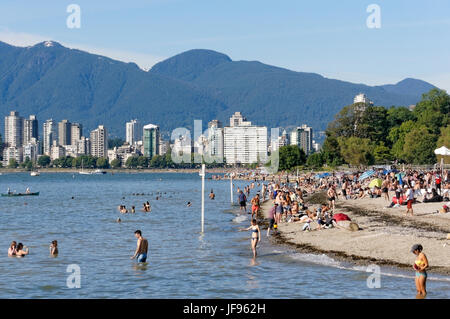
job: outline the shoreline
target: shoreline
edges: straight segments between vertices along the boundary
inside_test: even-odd
[[[339,228],[326,229],[303,232],[301,228],[304,224],[299,222],[289,223],[281,223],[278,227],[278,233],[271,236],[269,240],[275,244],[288,246],[302,253],[323,254],[338,261],[347,262],[359,266],[366,266],[373,264],[392,267],[413,272],[412,265],[414,261],[414,256],[409,250],[413,244],[420,243],[424,246],[424,252],[428,257],[430,264],[429,273],[450,276],[450,263],[449,254],[445,252],[450,249],[450,241],[446,237],[450,230],[450,214],[436,214],[424,213],[425,210],[433,210],[442,203],[433,203],[439,205],[419,204],[413,206],[417,214],[412,219],[404,217],[402,214],[406,208],[402,207],[388,210],[377,207],[383,199],[367,199],[370,204],[363,200],[339,200],[336,204],[336,212],[343,212],[359,225],[360,230],[354,232]],[[262,212],[260,217],[264,219],[262,223],[267,230],[268,225],[267,218],[268,211],[271,206],[271,201],[269,200],[262,204]],[[317,193],[307,198],[307,204],[317,204],[325,201],[325,194]],[[311,224],[313,229],[317,226],[315,222]],[[381,200],[373,204],[373,200]]]

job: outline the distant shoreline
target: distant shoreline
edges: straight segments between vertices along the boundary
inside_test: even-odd
[[[110,173],[198,173],[200,169],[100,169],[103,171]],[[82,169],[66,168],[41,168],[36,170],[41,173],[79,173]],[[29,173],[32,172],[25,169],[17,169],[1,168],[0,173]],[[210,169],[206,169],[208,173],[216,173],[214,174],[226,173],[234,171],[230,169],[214,168]],[[93,171],[96,169],[84,169],[85,172]]]

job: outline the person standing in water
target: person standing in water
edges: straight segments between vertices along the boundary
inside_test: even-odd
[[[209,195],[209,197],[212,201],[213,200],[215,199],[215,195],[212,189],[211,190],[211,191]]]
[[[11,257],[16,255],[17,245],[16,241],[12,241],[12,242],[9,249],[8,250],[8,256],[10,256]]]
[[[50,254],[52,257],[56,257],[58,254],[59,253],[58,248],[57,240],[53,240],[49,248],[50,252]]]
[[[139,262],[146,262],[148,250],[148,241],[143,236],[142,238],[142,233],[140,230],[136,230],[134,234],[137,239],[137,246],[136,250],[134,254],[130,259],[133,259],[137,258],[138,263]]]
[[[261,232],[256,220],[257,219],[253,219],[250,226],[247,228],[243,230],[247,231],[250,230],[252,231],[251,242],[251,247],[253,254],[253,258],[256,258],[257,254],[256,248],[261,239]]]
[[[239,196],[240,211],[244,210],[244,214],[246,211],[246,201],[247,199],[243,191],[241,189]]]
[[[24,256],[29,254],[29,250],[28,248],[24,248],[23,244],[21,243],[20,242],[17,246],[17,248],[15,256],[18,257],[24,257]]]
[[[427,295],[426,288],[426,284],[427,274],[426,270],[429,266],[428,261],[426,255],[422,252],[423,248],[421,244],[416,244],[412,246],[411,252],[415,254],[417,257],[413,267],[416,271],[415,276],[415,281],[417,293],[417,297],[424,297]]]

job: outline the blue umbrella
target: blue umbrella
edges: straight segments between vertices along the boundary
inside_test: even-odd
[[[365,172],[359,177],[358,181],[361,181],[370,177],[374,175],[375,173],[375,171],[371,170]]]

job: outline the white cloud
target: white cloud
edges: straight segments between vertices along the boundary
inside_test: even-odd
[[[42,35],[30,34],[28,33],[14,32],[5,28],[0,27],[0,41],[16,46],[24,47],[28,46],[32,46],[38,43],[50,40],[53,40],[68,48],[77,49],[91,53],[108,57],[117,60],[125,62],[135,62],[141,69],[148,70],[155,64],[165,59],[166,58],[145,53],[107,48],[97,47],[85,44],[80,44],[70,43],[62,41],[58,41]]]

